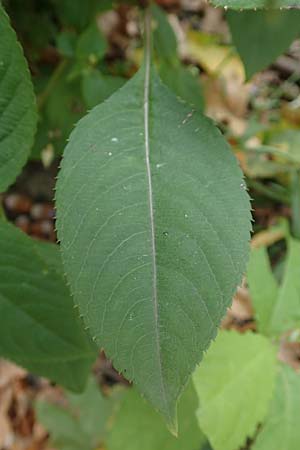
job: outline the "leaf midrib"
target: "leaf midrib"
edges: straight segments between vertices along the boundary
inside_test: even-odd
[[[155,233],[155,226],[153,200],[152,176],[151,172],[150,155],[150,143],[149,120],[150,81],[151,73],[151,13],[149,7],[145,14],[145,59],[144,63],[145,67],[144,88],[144,134],[145,156],[146,167],[148,186],[148,196],[149,210],[150,226],[151,242],[152,264],[152,286],[154,309],[155,330],[159,369],[161,384],[161,392],[170,421],[172,423],[172,419],[170,415],[163,378],[159,330],[158,321],[159,323],[158,312],[157,276],[156,252]]]

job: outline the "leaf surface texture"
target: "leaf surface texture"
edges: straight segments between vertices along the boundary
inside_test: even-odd
[[[211,121],[178,100],[162,83],[150,65],[145,64],[128,83],[102,104],[96,107],[77,125],[66,148],[57,186],[57,224],[64,262],[73,294],[92,336],[113,362],[116,368],[124,373],[165,417],[172,429],[176,428],[176,402],[196,364],[214,336],[244,271],[247,259],[250,222],[249,202],[240,170],[234,157],[219,131]]]

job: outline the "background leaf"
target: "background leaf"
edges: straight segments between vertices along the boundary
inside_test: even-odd
[[[104,101],[125,83],[126,79],[118,76],[104,75],[99,71],[94,69],[83,75],[82,83],[82,94],[86,104],[89,109]]]
[[[299,418],[300,412],[300,378],[299,374],[289,367],[282,364],[278,377],[275,391],[268,415],[257,437],[253,446],[253,450],[273,450],[275,445],[277,450],[298,450],[299,446],[300,438]]]
[[[213,123],[202,115],[191,110],[162,85],[156,74],[151,69],[149,98],[151,117],[143,116],[145,86],[147,85],[144,66],[133,79],[101,105],[97,107],[77,125],[66,148],[57,186],[58,228],[64,262],[77,304],[99,347],[103,347],[116,368],[132,380],[151,403],[164,415],[171,426],[175,427],[176,401],[201,355],[215,334],[244,270],[247,259],[250,222],[249,203],[239,168],[225,141]],[[149,166],[145,161],[148,132],[150,149]],[[149,169],[153,189],[149,188]]]
[[[107,43],[104,36],[101,32],[95,21],[79,36],[77,43],[76,51],[76,55],[78,59],[94,60],[95,61],[100,60],[104,56],[107,49]]]
[[[280,334],[293,329],[300,327],[300,241],[296,240],[291,237],[288,240],[288,249],[285,267],[284,275],[274,307],[270,323],[270,331],[274,334]]]
[[[35,101],[28,68],[21,48],[14,31],[11,27],[7,16],[3,8],[0,3],[0,192],[5,191],[9,185],[13,183],[27,159],[32,145],[35,131],[37,118]]]
[[[177,96],[184,100],[191,105],[195,106],[198,111],[204,111],[204,98],[200,81],[199,76],[193,74],[188,68],[181,65],[174,67],[170,65],[166,64],[161,64],[159,68],[159,73],[162,80]]]
[[[112,397],[108,398],[103,397],[97,384],[94,378],[91,376],[85,390],[82,394],[67,394],[68,406],[66,407],[43,401],[38,401],[36,405],[37,417],[50,434],[51,443],[60,450],[94,450],[104,441],[108,424],[108,420],[111,416],[116,398]]]
[[[177,53],[177,39],[172,27],[168,20],[167,15],[161,8],[154,4],[150,7],[153,15],[155,26],[153,34],[154,47],[159,58],[160,58],[166,63],[171,64],[178,60]]]
[[[106,445],[108,450],[183,450],[200,450],[205,440],[204,434],[200,431],[195,415],[195,411],[198,405],[193,385],[190,383],[180,399],[178,407],[179,421],[179,429],[178,438],[171,435],[167,429],[162,419],[140,396],[135,389],[129,389],[124,396],[119,410],[112,424],[111,432],[108,437]]]
[[[214,450],[235,450],[243,445],[248,437],[253,435],[259,422],[263,420],[267,413],[270,400],[273,392],[276,370],[275,350],[267,339],[262,336],[249,333],[241,335],[234,331],[228,332],[223,331],[219,333],[217,340],[213,343],[200,366],[193,375],[194,384],[199,398],[200,406],[197,413],[200,426],[208,438]]]
[[[104,11],[108,10],[112,8],[112,0],[101,0],[99,3],[99,0],[86,0],[83,2],[80,0],[51,0],[55,6],[55,8],[58,14],[59,18],[64,26],[69,27],[74,27],[79,30],[82,30],[89,25],[90,21],[94,17],[96,13],[100,13]]]
[[[153,14],[155,26],[153,34],[153,38],[155,51],[158,58],[158,66],[159,74],[163,82],[178,96],[191,105],[195,106],[201,112],[204,108],[204,98],[200,81],[200,77],[198,73],[193,73],[185,66],[181,62],[178,56],[177,39],[174,31],[168,20],[167,14],[160,8],[156,5],[152,5],[151,9]]]
[[[275,306],[279,290],[277,282],[272,272],[268,255],[267,250],[264,246],[251,251],[247,274],[247,279],[252,301],[255,311],[256,318],[258,322],[259,331],[264,334],[268,335],[270,331],[270,324],[274,307]]]
[[[260,11],[244,11],[240,12],[230,11],[225,15],[228,22],[233,42],[244,64],[247,80],[255,73],[264,69],[273,62],[290,46],[292,42],[300,33],[300,11],[296,10],[283,11],[281,10],[264,10]]]
[[[53,146],[56,155],[61,155],[68,137],[76,122],[85,114],[87,109],[80,91],[80,83],[77,79],[73,80],[67,80],[70,73],[70,64],[66,62],[62,68],[61,76],[56,82],[54,88],[43,106],[43,113],[39,119],[38,128],[35,142],[32,153],[32,157],[39,158],[41,151],[49,145]]]
[[[73,390],[79,390],[83,388],[92,362],[95,357],[95,351],[85,335],[73,308],[72,300],[62,274],[63,272],[58,247],[53,244],[38,242],[28,237],[9,223],[0,221],[0,354],[35,373],[49,378]]]

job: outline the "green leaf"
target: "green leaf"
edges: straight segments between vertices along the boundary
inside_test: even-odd
[[[152,5],[151,9],[153,14],[155,24],[154,35],[154,46],[159,62],[159,74],[163,82],[178,96],[191,105],[195,106],[201,112],[204,108],[204,100],[200,83],[200,77],[193,74],[188,68],[181,64],[177,54],[177,41],[176,36],[163,10],[156,5]]]
[[[200,366],[193,375],[194,384],[199,397],[200,405],[197,415],[201,428],[208,438],[214,450],[235,450],[243,445],[248,437],[253,435],[259,422],[263,420],[268,410],[269,403],[271,399],[276,371],[276,359],[275,350],[267,339],[262,336],[249,333],[241,335],[236,332],[228,332],[222,331],[212,345]]]
[[[253,446],[253,450],[275,450],[298,450],[300,439],[299,417],[300,413],[300,375],[288,366],[281,366],[277,381],[276,388],[267,418],[260,431]]]
[[[76,51],[76,55],[79,60],[88,60],[94,62],[99,60],[103,58],[107,49],[107,44],[106,40],[104,36],[99,29],[95,21],[79,36],[77,43]]]
[[[172,429],[176,429],[176,402],[196,364],[214,336],[244,271],[247,259],[250,222],[249,201],[238,165],[222,135],[210,120],[183,104],[162,84],[146,57],[146,63],[130,81],[105,102],[98,106],[77,125],[66,148],[57,186],[57,223],[64,263],[76,302],[93,337],[113,361],[115,367],[133,381],[145,396],[164,416]]]
[[[175,67],[168,64],[162,64],[159,68],[159,74],[163,82],[179,97],[191,105],[195,106],[198,111],[203,111],[204,107],[204,99],[200,82],[200,77],[196,75],[193,75],[191,71],[187,68],[180,64],[176,65]]]
[[[88,446],[87,437],[81,429],[79,420],[71,414],[65,409],[54,404],[43,402],[45,401],[38,401],[36,405],[37,418],[47,430],[50,434],[51,443],[60,450],[95,450]]]
[[[299,147],[300,145],[300,133],[298,129],[287,129],[283,130],[280,130],[272,134],[271,135],[268,141],[268,144],[275,147],[273,154],[282,158],[286,158],[288,162],[297,167],[299,167],[300,161]]]
[[[82,83],[82,94],[88,108],[91,108],[104,101],[124,84],[126,80],[122,77],[106,75],[100,74],[102,73],[95,69],[90,71],[83,76]]]
[[[74,56],[75,52],[76,45],[77,39],[76,33],[72,31],[66,30],[67,31],[63,31],[57,35],[56,40],[57,48],[60,53],[64,56],[68,58],[72,58]]]
[[[30,238],[13,226],[6,222],[0,221],[0,352],[1,356],[11,360],[33,372],[51,379],[73,390],[79,390],[83,388],[92,362],[95,357],[95,352],[84,333],[74,310],[72,300],[63,278],[61,261],[58,248],[55,244],[41,243]]]
[[[82,394],[67,393],[67,397],[71,408],[79,418],[80,426],[85,435],[89,437],[92,447],[96,448],[97,444],[105,439],[108,429],[108,422],[111,421],[116,409],[118,409],[120,401],[123,395],[123,390],[116,387],[109,395],[104,397],[101,392],[98,385],[93,377],[90,377],[89,381],[85,390]]]
[[[130,388],[124,397],[120,408],[112,424],[112,428],[107,440],[107,450],[163,450],[197,450],[201,448],[201,444],[205,442],[205,438],[203,434],[200,430],[196,420],[195,413],[198,403],[192,383],[190,383],[179,402],[178,408],[179,430],[178,438],[171,435],[168,431],[161,417],[138,395],[137,391]]]
[[[101,13],[112,8],[112,0],[85,0],[84,2],[81,0],[51,0],[54,5],[59,18],[63,25],[67,27],[74,27],[79,30],[85,28],[91,21],[97,13]]]
[[[3,8],[0,3],[0,192],[4,192],[9,185],[13,183],[27,159],[33,142],[37,119],[36,106],[28,68],[20,45],[17,40],[16,34],[10,25],[9,20]]]
[[[226,17],[229,24],[233,42],[237,49],[244,63],[247,79],[251,78],[253,74],[264,69],[286,51],[293,41],[300,33],[300,11],[294,10],[285,11],[267,10],[263,11],[245,11],[239,12],[231,11],[227,13]]]
[[[177,39],[172,27],[169,22],[166,14],[161,8],[156,5],[152,5],[151,8],[153,15],[155,26],[153,35],[154,45],[155,50],[159,58],[169,64],[177,60]]]
[[[237,9],[241,10],[246,9],[253,9],[257,8],[266,9],[276,9],[281,8],[300,7],[300,0],[210,0],[214,6],[219,6],[223,7],[227,9]]]
[[[45,427],[50,434],[50,439],[52,444],[62,450],[93,450],[98,447],[104,441],[107,431],[108,421],[113,412],[115,397],[104,398],[94,378],[91,376],[84,392],[79,395],[71,394],[67,394],[68,404],[67,408],[51,403],[39,400],[36,404],[36,410],[38,419]]]
[[[80,92],[80,84],[79,80],[68,80],[68,76],[70,72],[70,65],[66,64],[63,68],[62,72],[58,80],[56,81],[55,86],[51,93],[46,99],[41,114],[36,138],[32,153],[32,157],[39,157],[42,150],[50,144],[53,145],[56,154],[61,155],[68,137],[75,124],[83,115],[86,111],[86,106]]]
[[[261,247],[256,249],[252,249],[248,266],[247,279],[252,301],[255,311],[256,318],[258,322],[259,331],[264,334],[268,335],[270,332],[270,323],[272,319],[273,311],[279,291],[277,282],[272,272],[266,247]]]
[[[288,241],[288,250],[283,280],[279,290],[278,296],[273,311],[270,323],[270,333],[277,335],[286,332],[289,330],[300,327],[300,241],[290,237]]]

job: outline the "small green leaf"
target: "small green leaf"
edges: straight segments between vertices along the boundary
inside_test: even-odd
[[[177,438],[170,434],[160,416],[138,395],[137,391],[133,389],[129,389],[125,395],[120,408],[112,424],[112,428],[107,440],[107,446],[108,450],[180,450],[197,450],[201,448],[201,444],[205,442],[205,438],[198,425],[195,414],[198,403],[192,383],[190,383],[179,402],[178,411],[179,432]]]
[[[278,296],[273,311],[270,323],[270,333],[277,335],[288,331],[300,327],[300,241],[290,237],[288,240],[288,250],[283,280],[279,290]]]
[[[190,70],[179,63],[178,65],[174,66],[167,64],[161,64],[159,68],[159,74],[163,82],[179,97],[188,103],[193,106],[199,111],[203,111],[204,107],[204,98],[200,81],[200,76],[192,74]]]
[[[66,30],[58,34],[56,39],[57,47],[58,51],[64,56],[71,58],[74,56],[75,52],[76,45],[77,39],[76,33],[68,30]]]
[[[267,251],[265,247],[260,247],[251,251],[250,260],[248,265],[247,278],[252,301],[255,311],[256,318],[258,322],[259,331],[264,334],[268,335],[270,332],[270,323],[272,319],[273,310],[276,303],[279,290],[277,282],[272,272]]]
[[[32,145],[35,132],[37,119],[36,106],[32,85],[27,64],[20,45],[17,40],[16,34],[10,25],[9,20],[3,8],[0,3],[0,192],[4,192],[10,184],[14,182],[16,177],[27,160]]]
[[[63,67],[60,77],[55,83],[55,87],[51,93],[46,99],[42,109],[36,138],[32,153],[32,157],[39,157],[42,150],[49,144],[53,146],[56,155],[61,155],[68,137],[75,124],[86,112],[87,108],[80,92],[80,83],[78,79],[74,80],[67,80],[71,69],[70,64],[66,63]]]
[[[254,433],[259,422],[263,420],[267,413],[273,390],[276,371],[276,354],[270,342],[262,336],[249,333],[241,335],[236,332],[228,332],[222,331],[212,345],[200,366],[193,375],[194,384],[199,398],[200,406],[197,414],[200,426],[208,438],[214,450],[235,450],[241,447],[245,442],[247,437],[251,437]]]
[[[107,49],[107,43],[104,36],[99,29],[96,23],[94,22],[80,35],[77,42],[76,55],[79,60],[85,60],[93,62],[93,63],[103,58]]]
[[[261,11],[245,11],[239,12],[231,11],[227,13],[226,17],[229,24],[233,42],[237,49],[244,63],[247,79],[251,78],[253,74],[264,69],[286,51],[293,41],[300,33],[300,11],[296,10],[283,11],[269,10],[263,10]]]
[[[66,408],[55,404],[39,400],[36,404],[36,408],[38,419],[45,427],[50,434],[50,439],[52,444],[61,450],[93,450],[104,442],[108,425],[108,421],[112,414],[116,397],[104,398],[94,378],[91,376],[84,392],[78,395],[69,393],[67,396],[68,404]]]
[[[88,438],[94,448],[105,439],[108,429],[108,422],[112,420],[112,416],[119,407],[119,403],[123,395],[123,390],[116,387],[109,395],[104,397],[101,392],[95,378],[91,376],[84,392],[80,395],[69,392],[66,394],[69,401],[70,409],[79,417],[80,427]]]
[[[71,414],[65,409],[57,405],[41,401],[37,401],[36,406],[37,418],[47,430],[50,435],[50,442],[60,450],[95,450],[88,446],[88,440],[86,435],[81,429],[79,420]]]
[[[195,106],[200,111],[202,111],[204,106],[204,101],[199,76],[194,74],[186,67],[182,64],[178,57],[176,36],[172,28],[164,11],[156,5],[152,5],[151,7],[153,14],[155,26],[154,33],[154,46],[156,54],[158,58],[159,74],[163,82],[178,96],[191,105]]]
[[[117,90],[125,83],[126,79],[116,76],[105,75],[101,74],[98,70],[93,69],[84,75],[82,81],[82,94],[88,108],[91,108],[104,101]]]
[[[102,104],[98,106],[77,125],[66,148],[57,186],[57,224],[64,262],[75,300],[98,346],[103,348],[118,370],[124,373],[165,417],[171,428],[176,429],[176,402],[196,364],[216,333],[221,320],[231,302],[232,296],[244,272],[247,259],[250,222],[249,201],[238,165],[222,135],[210,120],[181,102],[162,84],[148,60],[138,73],[123,87]]]
[[[58,247],[53,244],[41,243],[30,238],[13,226],[6,222],[0,221],[0,354],[33,372],[51,379],[73,390],[79,390],[83,388],[92,362],[95,357],[95,351],[84,333],[74,311],[72,299],[65,284]]]
[[[153,32],[154,46],[155,50],[159,58],[169,64],[177,60],[177,39],[172,27],[169,22],[166,14],[161,8],[156,5],[152,5],[151,9],[152,11],[155,25],[154,34]]]
[[[274,397],[271,403],[269,412],[263,425],[253,445],[253,450],[286,450],[298,450],[300,439],[299,417],[300,413],[300,375],[288,366],[282,366],[278,376]]]
[[[107,10],[112,9],[112,0],[85,0],[84,2],[81,0],[50,0],[55,6],[56,12],[62,24],[68,27],[74,27],[79,30],[83,29],[88,26],[88,25],[97,13],[101,13]]]

